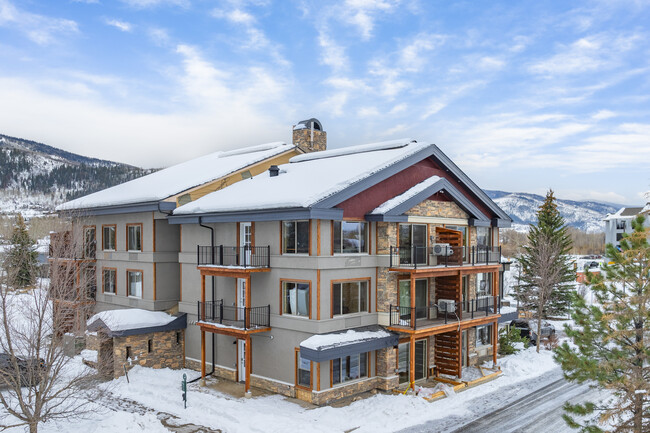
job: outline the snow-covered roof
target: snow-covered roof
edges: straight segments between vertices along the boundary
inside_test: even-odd
[[[400,336],[396,333],[390,332],[378,325],[370,325],[347,330],[331,332],[326,334],[314,335],[301,342],[300,347],[300,353],[302,358],[317,362],[321,362],[356,354],[368,352],[392,346],[397,346]]]
[[[128,308],[130,309],[122,309],[103,311],[92,316],[87,322],[87,327],[89,331],[95,331],[99,329],[103,329],[108,330],[109,335],[124,335],[136,333],[131,331],[144,330],[164,327],[179,319],[179,316],[174,316],[164,312]],[[183,323],[181,328],[186,326]]]
[[[218,212],[229,212],[284,208],[308,208],[362,180],[399,162],[432,145],[424,143],[418,143],[410,139],[399,140],[312,153],[293,157],[288,164],[281,165],[279,175],[272,178],[267,172],[212,193],[176,209],[173,215],[185,215]]]
[[[160,201],[190,189],[223,177],[249,166],[294,149],[294,145],[281,142],[275,142],[256,146],[247,147],[230,151],[219,151],[175,165],[148,175],[68,202],[57,207],[57,211],[112,206],[117,206]]]
[[[646,208],[640,207],[623,207],[613,214],[607,214],[603,221],[626,219],[630,220],[634,218]]]
[[[301,342],[299,346],[306,348],[316,350],[322,350],[343,345],[351,344],[380,338],[391,337],[390,333],[384,330],[368,331],[363,331],[347,330],[346,332],[314,335]]]
[[[372,211],[371,214],[383,214],[399,205],[403,203],[412,197],[423,191],[437,182],[441,179],[439,176],[433,176],[415,185],[408,190],[401,194],[390,199],[379,206]]]

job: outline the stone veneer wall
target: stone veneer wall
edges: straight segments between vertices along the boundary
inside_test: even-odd
[[[327,135],[325,131],[313,130],[313,144],[311,140],[311,129],[297,129],[293,131],[293,144],[298,146],[302,150],[306,152],[321,151],[326,150],[327,140]]]
[[[184,367],[184,330],[174,331],[169,331],[119,337],[113,337],[113,352],[114,374],[116,378],[124,375],[124,364],[129,369],[135,365],[139,365],[152,368],[166,368],[179,369]],[[127,361],[126,356],[126,349],[130,345],[131,357],[131,362]],[[152,351],[148,352],[148,343],[150,339],[152,342]],[[179,344],[177,342],[177,332],[181,332]]]
[[[377,238],[377,254],[389,254],[390,250],[390,246],[397,246],[397,223],[389,222],[376,222]]]
[[[406,215],[415,216],[440,217],[447,218],[457,218],[466,219],[470,216],[465,212],[454,202],[450,202],[429,200],[425,200],[412,208],[406,212]]]

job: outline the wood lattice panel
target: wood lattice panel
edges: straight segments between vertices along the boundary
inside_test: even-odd
[[[438,374],[445,374],[459,377],[460,375],[461,364],[460,360],[461,354],[461,333],[457,331],[435,335],[435,353],[434,358]]]
[[[461,281],[459,276],[449,276],[445,277],[435,277],[435,299],[436,303],[441,299],[449,299],[453,300],[458,303],[461,301]]]
[[[446,243],[451,246],[453,251],[452,255],[448,257],[448,265],[462,265],[462,232],[445,228],[440,227],[436,227],[436,243]]]

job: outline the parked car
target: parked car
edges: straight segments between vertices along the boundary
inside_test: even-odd
[[[26,360],[18,357],[16,357],[18,368],[20,372],[21,386],[37,386],[40,382],[40,373],[46,365],[42,359],[30,359]],[[10,377],[15,375],[14,371],[15,366],[12,360],[12,355],[5,353],[0,353],[0,376]]]
[[[583,268],[586,269],[594,268],[598,268],[600,264],[596,261],[590,261],[592,262],[588,262],[584,263]]]
[[[525,338],[529,339],[531,345],[537,345],[537,334],[535,331],[537,328],[537,322],[534,320],[529,321],[524,319],[515,319],[510,322],[510,326],[514,327],[520,331],[520,335]],[[541,329],[541,335],[542,339],[547,338],[555,334],[555,329],[553,325],[547,322],[543,321]]]

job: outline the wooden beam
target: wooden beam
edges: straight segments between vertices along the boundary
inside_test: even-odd
[[[321,255],[321,221],[322,220],[318,219],[316,224],[317,238],[317,250],[316,255],[319,256]]]
[[[317,268],[317,301],[317,312],[316,316],[317,320],[320,320],[321,308],[321,270]]]

